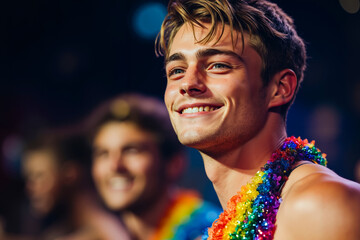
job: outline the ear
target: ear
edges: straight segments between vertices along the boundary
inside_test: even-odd
[[[286,104],[291,101],[295,93],[295,91],[297,84],[297,79],[296,75],[293,70],[289,69],[284,69],[274,75],[271,82],[273,86],[273,89],[270,98],[269,104],[269,108],[271,108],[281,106]]]

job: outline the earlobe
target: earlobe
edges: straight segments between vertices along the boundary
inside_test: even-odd
[[[275,74],[272,80],[274,87],[269,104],[269,108],[271,108],[281,106],[286,104],[290,102],[294,96],[297,84],[297,79],[296,75],[293,70],[289,69],[285,69]]]

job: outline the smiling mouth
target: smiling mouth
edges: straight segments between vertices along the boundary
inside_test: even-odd
[[[130,187],[132,183],[132,179],[131,179],[127,177],[114,177],[110,179],[108,183],[109,183],[110,188],[114,190],[124,190]]]
[[[220,106],[201,106],[199,107],[193,107],[185,108],[180,111],[181,114],[190,113],[207,112],[211,112],[216,110],[220,108]]]

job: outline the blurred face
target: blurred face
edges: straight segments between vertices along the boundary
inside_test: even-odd
[[[151,207],[152,202],[156,201],[165,185],[158,147],[153,135],[138,128],[135,124],[128,122],[109,122],[101,127],[94,139],[93,145],[94,151],[92,171],[95,184],[99,193],[108,207],[113,210],[121,210],[144,207]]]
[[[49,151],[44,150],[44,151],[39,150],[28,153],[24,158],[23,167],[23,171],[26,182],[26,187],[32,206],[41,214],[45,214],[49,212],[55,204],[55,200],[58,198],[60,191],[60,187],[61,183],[60,178],[59,167],[52,153]]]
[[[249,46],[249,35],[244,36],[245,43],[243,52],[240,32],[233,31],[234,37],[237,41],[234,49],[231,38],[231,31],[227,25],[220,41],[215,44],[215,39],[206,44],[197,43],[197,39],[202,39],[209,30],[198,27],[191,28],[188,24],[184,24],[174,37],[166,63],[167,85],[165,93],[165,101],[172,123],[180,141],[184,144],[205,151],[215,151],[227,150],[251,139],[264,125],[267,112],[267,100],[261,77],[261,58],[257,52]],[[210,25],[204,22],[205,27]]]

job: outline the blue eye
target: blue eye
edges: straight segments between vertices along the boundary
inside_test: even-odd
[[[215,63],[217,64],[213,64],[211,67],[211,68],[216,69],[217,69],[228,68],[226,69],[230,68],[230,66],[220,63]]]
[[[228,64],[222,63],[216,62],[218,63],[213,63],[208,66],[207,71],[210,73],[219,74],[223,74],[227,73],[233,69],[233,66]]]
[[[177,80],[182,78],[185,74],[185,70],[182,68],[175,68],[171,69],[168,73],[167,78],[170,80]]]
[[[174,69],[169,72],[169,76],[175,75],[178,74],[184,73],[184,70],[177,68],[178,69]]]

